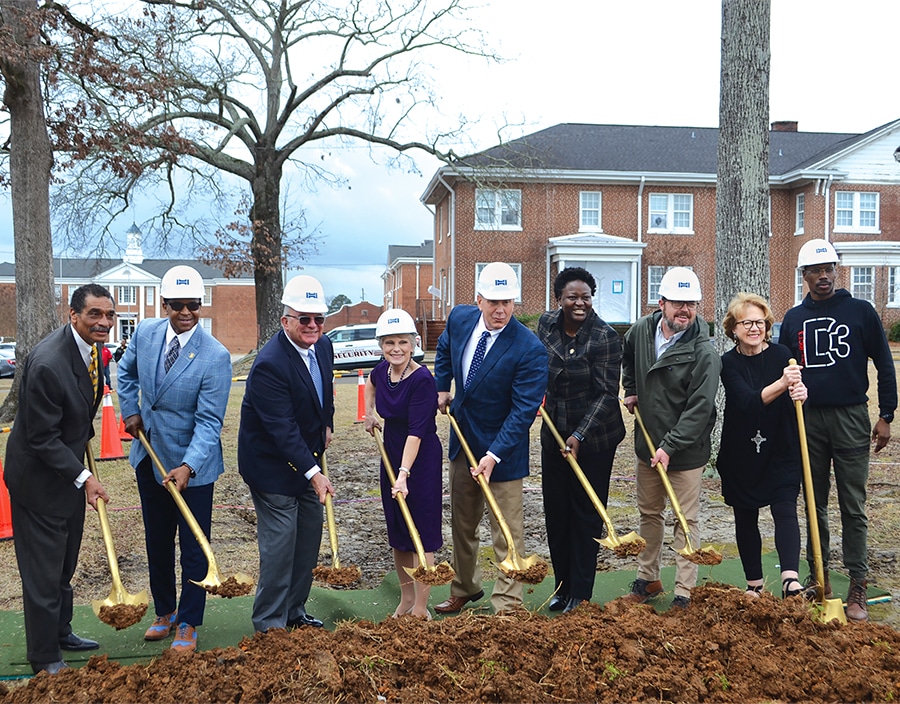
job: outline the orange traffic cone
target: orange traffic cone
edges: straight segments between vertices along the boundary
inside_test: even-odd
[[[365,379],[363,370],[358,370],[358,403],[356,423],[364,422],[365,418]]]
[[[2,462],[0,462],[0,540],[6,540],[13,537],[13,532],[11,516],[11,511],[9,495],[3,476]]]
[[[105,386],[102,406],[101,445],[100,460],[106,460],[121,459],[125,457],[122,446],[117,426],[115,410],[113,406],[109,387]]]

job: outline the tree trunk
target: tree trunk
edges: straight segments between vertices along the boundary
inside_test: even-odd
[[[730,299],[739,291],[754,292],[768,298],[770,285],[769,256],[770,217],[768,167],[769,74],[770,70],[770,0],[722,0],[721,76],[716,205],[716,322],[723,320]],[[724,344],[724,334],[718,331],[720,347]]]
[[[281,301],[283,289],[283,262],[281,221],[279,200],[282,169],[272,160],[258,164],[257,175],[252,184],[253,202],[250,213],[252,229],[251,250],[254,262],[254,271],[259,348],[281,329],[280,319],[283,308]]]
[[[21,369],[28,354],[38,341],[59,325],[54,290],[52,267],[52,246],[49,203],[49,185],[53,159],[52,149],[46,127],[40,78],[40,65],[32,53],[39,47],[35,0],[0,0],[4,23],[12,27],[17,52],[5,51],[0,66],[6,84],[3,99],[10,115],[10,172],[15,254],[17,339],[17,366]],[[10,392],[0,408],[0,422],[8,422],[14,418],[17,406],[20,375],[16,375]]]

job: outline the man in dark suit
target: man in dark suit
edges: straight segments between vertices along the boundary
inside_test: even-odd
[[[86,499],[95,509],[98,498],[109,501],[101,482],[85,468],[84,458],[88,439],[94,435],[92,422],[102,398],[101,347],[115,321],[116,313],[110,292],[102,286],[90,283],[75,290],[70,302],[70,323],[52,332],[33,348],[22,371],[18,410],[8,443],[4,477],[9,490],[17,562],[23,585],[23,599],[28,659],[35,673],[43,670],[54,674],[67,667],[60,650],[89,650],[99,647],[97,642],[77,636],[72,630],[73,594],[70,582],[76,567],[82,537]]]
[[[254,628],[261,633],[271,628],[320,627],[324,624],[305,610],[321,540],[323,518],[322,503],[335,492],[329,479],[321,472],[320,459],[330,442],[333,428],[333,351],[330,339],[322,334],[327,309],[321,284],[312,276],[302,275],[293,278],[284,286],[282,329],[260,350],[248,376],[242,405],[238,441],[239,471],[249,487],[256,508],[260,570],[252,617]]]
[[[454,578],[449,599],[434,608],[439,613],[457,613],[467,602],[482,599],[481,573],[478,565],[479,525],[485,510],[485,500],[476,478],[481,473],[488,480],[501,513],[508,524],[518,553],[524,556],[522,479],[529,474],[529,432],[546,388],[548,357],[545,347],[532,332],[513,317],[514,304],[521,291],[515,271],[506,263],[494,262],[485,266],[478,278],[476,306],[457,306],[452,310],[438,342],[435,364],[439,409],[452,412],[479,465],[470,468],[455,433],[451,433],[449,449],[450,467],[450,493]],[[521,584],[499,573],[490,602],[497,613],[521,607],[523,590]],[[508,547],[494,515],[489,514],[496,562],[506,559]],[[455,397],[450,395],[451,379],[456,381]]]

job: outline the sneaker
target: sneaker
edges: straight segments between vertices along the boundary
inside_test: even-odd
[[[851,578],[848,591],[847,602],[846,615],[849,620],[860,622],[864,622],[868,620],[867,604],[867,582],[865,579]]]
[[[807,599],[811,601],[816,599],[817,595],[817,589],[818,582],[812,573],[803,580],[804,593]],[[829,599],[833,598],[833,592],[831,586],[828,572],[825,573],[824,598]]]
[[[196,649],[197,633],[195,628],[185,622],[178,623],[177,631],[171,647],[171,649],[180,652],[194,652]]]
[[[169,636],[175,627],[176,612],[162,616],[157,616],[151,625],[146,631],[144,637],[145,641],[157,641],[162,640]]]
[[[650,599],[655,597],[663,592],[663,586],[660,580],[650,581],[637,578],[631,585],[631,592],[619,598],[626,603],[638,604],[642,604]]]
[[[673,599],[671,606],[673,608],[683,609],[687,609],[690,605],[691,601],[689,597],[682,596],[677,594]]]

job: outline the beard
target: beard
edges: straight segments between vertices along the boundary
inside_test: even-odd
[[[664,320],[666,325],[670,331],[677,334],[686,330],[689,328],[693,321],[685,323],[678,322],[673,318],[669,318],[664,315]]]

